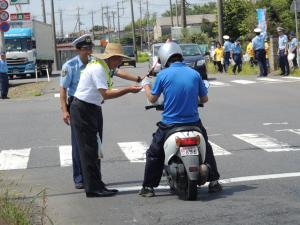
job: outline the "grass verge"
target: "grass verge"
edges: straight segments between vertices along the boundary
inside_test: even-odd
[[[46,190],[43,190],[37,194],[34,194],[33,197],[26,197],[21,193],[13,190],[17,189],[20,185],[16,183],[5,184],[3,180],[0,180],[0,225],[44,225],[48,222],[53,225],[53,221],[46,215],[46,205],[47,201],[46,194]],[[28,194],[32,195],[32,190],[30,190]]]
[[[43,94],[42,90],[44,89],[47,84],[47,82],[31,82],[33,83],[14,84],[10,84],[9,93],[8,92],[8,97],[13,99],[18,98],[24,98],[29,97],[40,96]]]
[[[149,61],[149,57],[148,53],[144,52],[138,52],[138,63],[143,63]]]

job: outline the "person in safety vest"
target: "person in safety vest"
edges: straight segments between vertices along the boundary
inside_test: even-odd
[[[196,126],[200,128],[205,139],[206,145],[206,157],[205,162],[210,169],[208,180],[210,181],[209,188],[210,193],[222,191],[222,186],[218,181],[220,176],[218,172],[216,163],[211,146],[208,141],[207,133],[200,119],[198,111],[198,99],[202,103],[208,102],[207,90],[199,73],[183,63],[183,54],[179,45],[173,42],[163,44],[159,49],[158,56],[162,66],[164,69],[158,73],[154,84],[151,91],[151,81],[146,77],[142,82],[142,86],[144,87],[147,99],[152,103],[155,103],[162,93],[164,98],[164,108],[163,117],[161,121],[157,123],[158,129],[153,135],[152,143],[146,153],[146,161],[143,186],[138,195],[145,197],[153,197],[155,194],[153,188],[159,185],[163,170],[164,164],[164,139],[169,130],[175,127],[186,126]]]
[[[87,197],[98,197],[111,196],[116,194],[119,191],[115,189],[107,189],[102,181],[100,164],[99,164],[97,135],[99,124],[98,116],[101,111],[101,104],[104,100],[116,98],[124,95],[128,93],[137,93],[143,88],[139,86],[130,86],[118,89],[112,89],[112,84],[110,71],[118,67],[121,63],[123,58],[128,57],[123,54],[122,46],[119,44],[112,43],[108,44],[103,54],[92,54],[94,59],[89,63],[81,74],[80,80],[77,89],[75,93],[73,102],[71,106],[71,123],[74,127],[75,133],[77,138],[78,146],[81,162],[84,186]],[[103,127],[101,123],[100,127]]]

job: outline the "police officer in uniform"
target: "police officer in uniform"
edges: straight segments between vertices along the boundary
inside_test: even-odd
[[[284,34],[283,29],[282,27],[277,27],[277,31],[279,36],[278,39],[278,48],[279,64],[281,69],[281,73],[280,75],[284,76],[288,76],[290,72],[288,60],[288,40],[287,35]]]
[[[83,180],[77,142],[74,131],[74,127],[70,121],[70,107],[73,101],[75,92],[77,88],[79,81],[80,77],[80,73],[84,70],[89,61],[90,56],[92,52],[93,44],[92,40],[91,35],[87,34],[76,39],[72,44],[78,50],[78,55],[66,62],[62,67],[60,86],[60,95],[61,107],[63,114],[63,119],[66,124],[71,126],[72,155],[73,171],[73,178],[75,185],[75,189],[80,189],[84,188],[83,184]]]
[[[206,157],[205,161],[210,169],[208,181],[210,181],[209,188],[210,193],[222,191],[222,187],[218,180],[220,176],[218,172],[216,163],[211,146],[208,141],[207,133],[200,119],[198,112],[198,99],[202,103],[208,102],[207,91],[201,78],[197,72],[186,65],[182,63],[183,59],[182,51],[179,45],[173,42],[169,42],[160,47],[158,54],[162,67],[166,67],[157,76],[154,84],[152,88],[150,83],[146,78],[142,81],[142,85],[145,89],[146,97],[151,103],[155,103],[162,93],[164,96],[164,108],[163,117],[161,121],[157,123],[158,129],[153,135],[152,143],[146,153],[146,161],[143,186],[139,193],[142,197],[153,197],[155,194],[153,188],[159,185],[163,170],[165,157],[163,148],[165,137],[168,131],[175,127],[188,126],[196,126],[200,128],[205,139],[206,145]]]
[[[82,169],[83,179],[86,195],[88,197],[98,197],[111,196],[117,193],[117,190],[113,189],[107,189],[102,180],[98,155],[98,145],[97,140],[99,107],[101,109],[101,103],[105,100],[119,97],[128,93],[136,93],[141,90],[141,86],[131,86],[113,90],[112,86],[110,70],[117,68],[121,63],[123,58],[128,57],[123,54],[122,46],[119,44],[112,43],[108,44],[103,54],[93,54],[94,59],[90,62],[82,73],[71,108],[71,123],[74,128],[78,143]]]
[[[228,70],[228,68],[230,64],[230,59],[232,47],[232,43],[230,41],[230,37],[228,35],[224,35],[223,38],[225,40],[224,45],[224,69],[226,73]]]
[[[238,38],[232,46],[231,57],[234,61],[235,63],[233,67],[233,74],[236,75],[236,70],[238,67],[238,72],[239,74],[242,70],[242,57],[243,55],[241,46],[240,42],[240,38]]]
[[[265,39],[267,38],[267,36],[266,32],[261,33],[263,32],[262,31],[260,28],[257,28],[253,30],[256,34],[256,35],[252,40],[252,45],[254,52],[255,56],[255,60],[256,60],[259,66],[260,72],[260,77],[263,77],[268,75],[268,72],[266,60]]]
[[[6,54],[5,52],[1,52],[0,69],[0,84],[1,98],[4,99],[8,99],[7,95],[8,95],[9,86],[9,82],[7,72],[8,74],[8,69],[6,59]]]
[[[298,40],[294,32],[290,32],[289,37],[290,37],[289,48],[289,53],[293,53],[294,55],[293,64],[294,68],[297,68],[298,67],[297,58],[298,44]]]

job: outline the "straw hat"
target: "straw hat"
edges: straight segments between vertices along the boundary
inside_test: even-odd
[[[97,53],[92,54],[93,57],[104,60],[104,59],[108,59],[114,56],[119,56],[125,58],[131,58],[124,54],[123,49],[121,45],[122,44],[116,43],[108,43],[105,49],[104,53],[101,54]]]

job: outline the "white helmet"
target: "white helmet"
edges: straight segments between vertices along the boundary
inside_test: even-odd
[[[175,55],[179,55],[183,56],[182,50],[178,44],[174,42],[168,42],[164,44],[159,48],[158,55],[158,57],[162,66],[162,67],[166,67],[167,63],[172,56]]]

